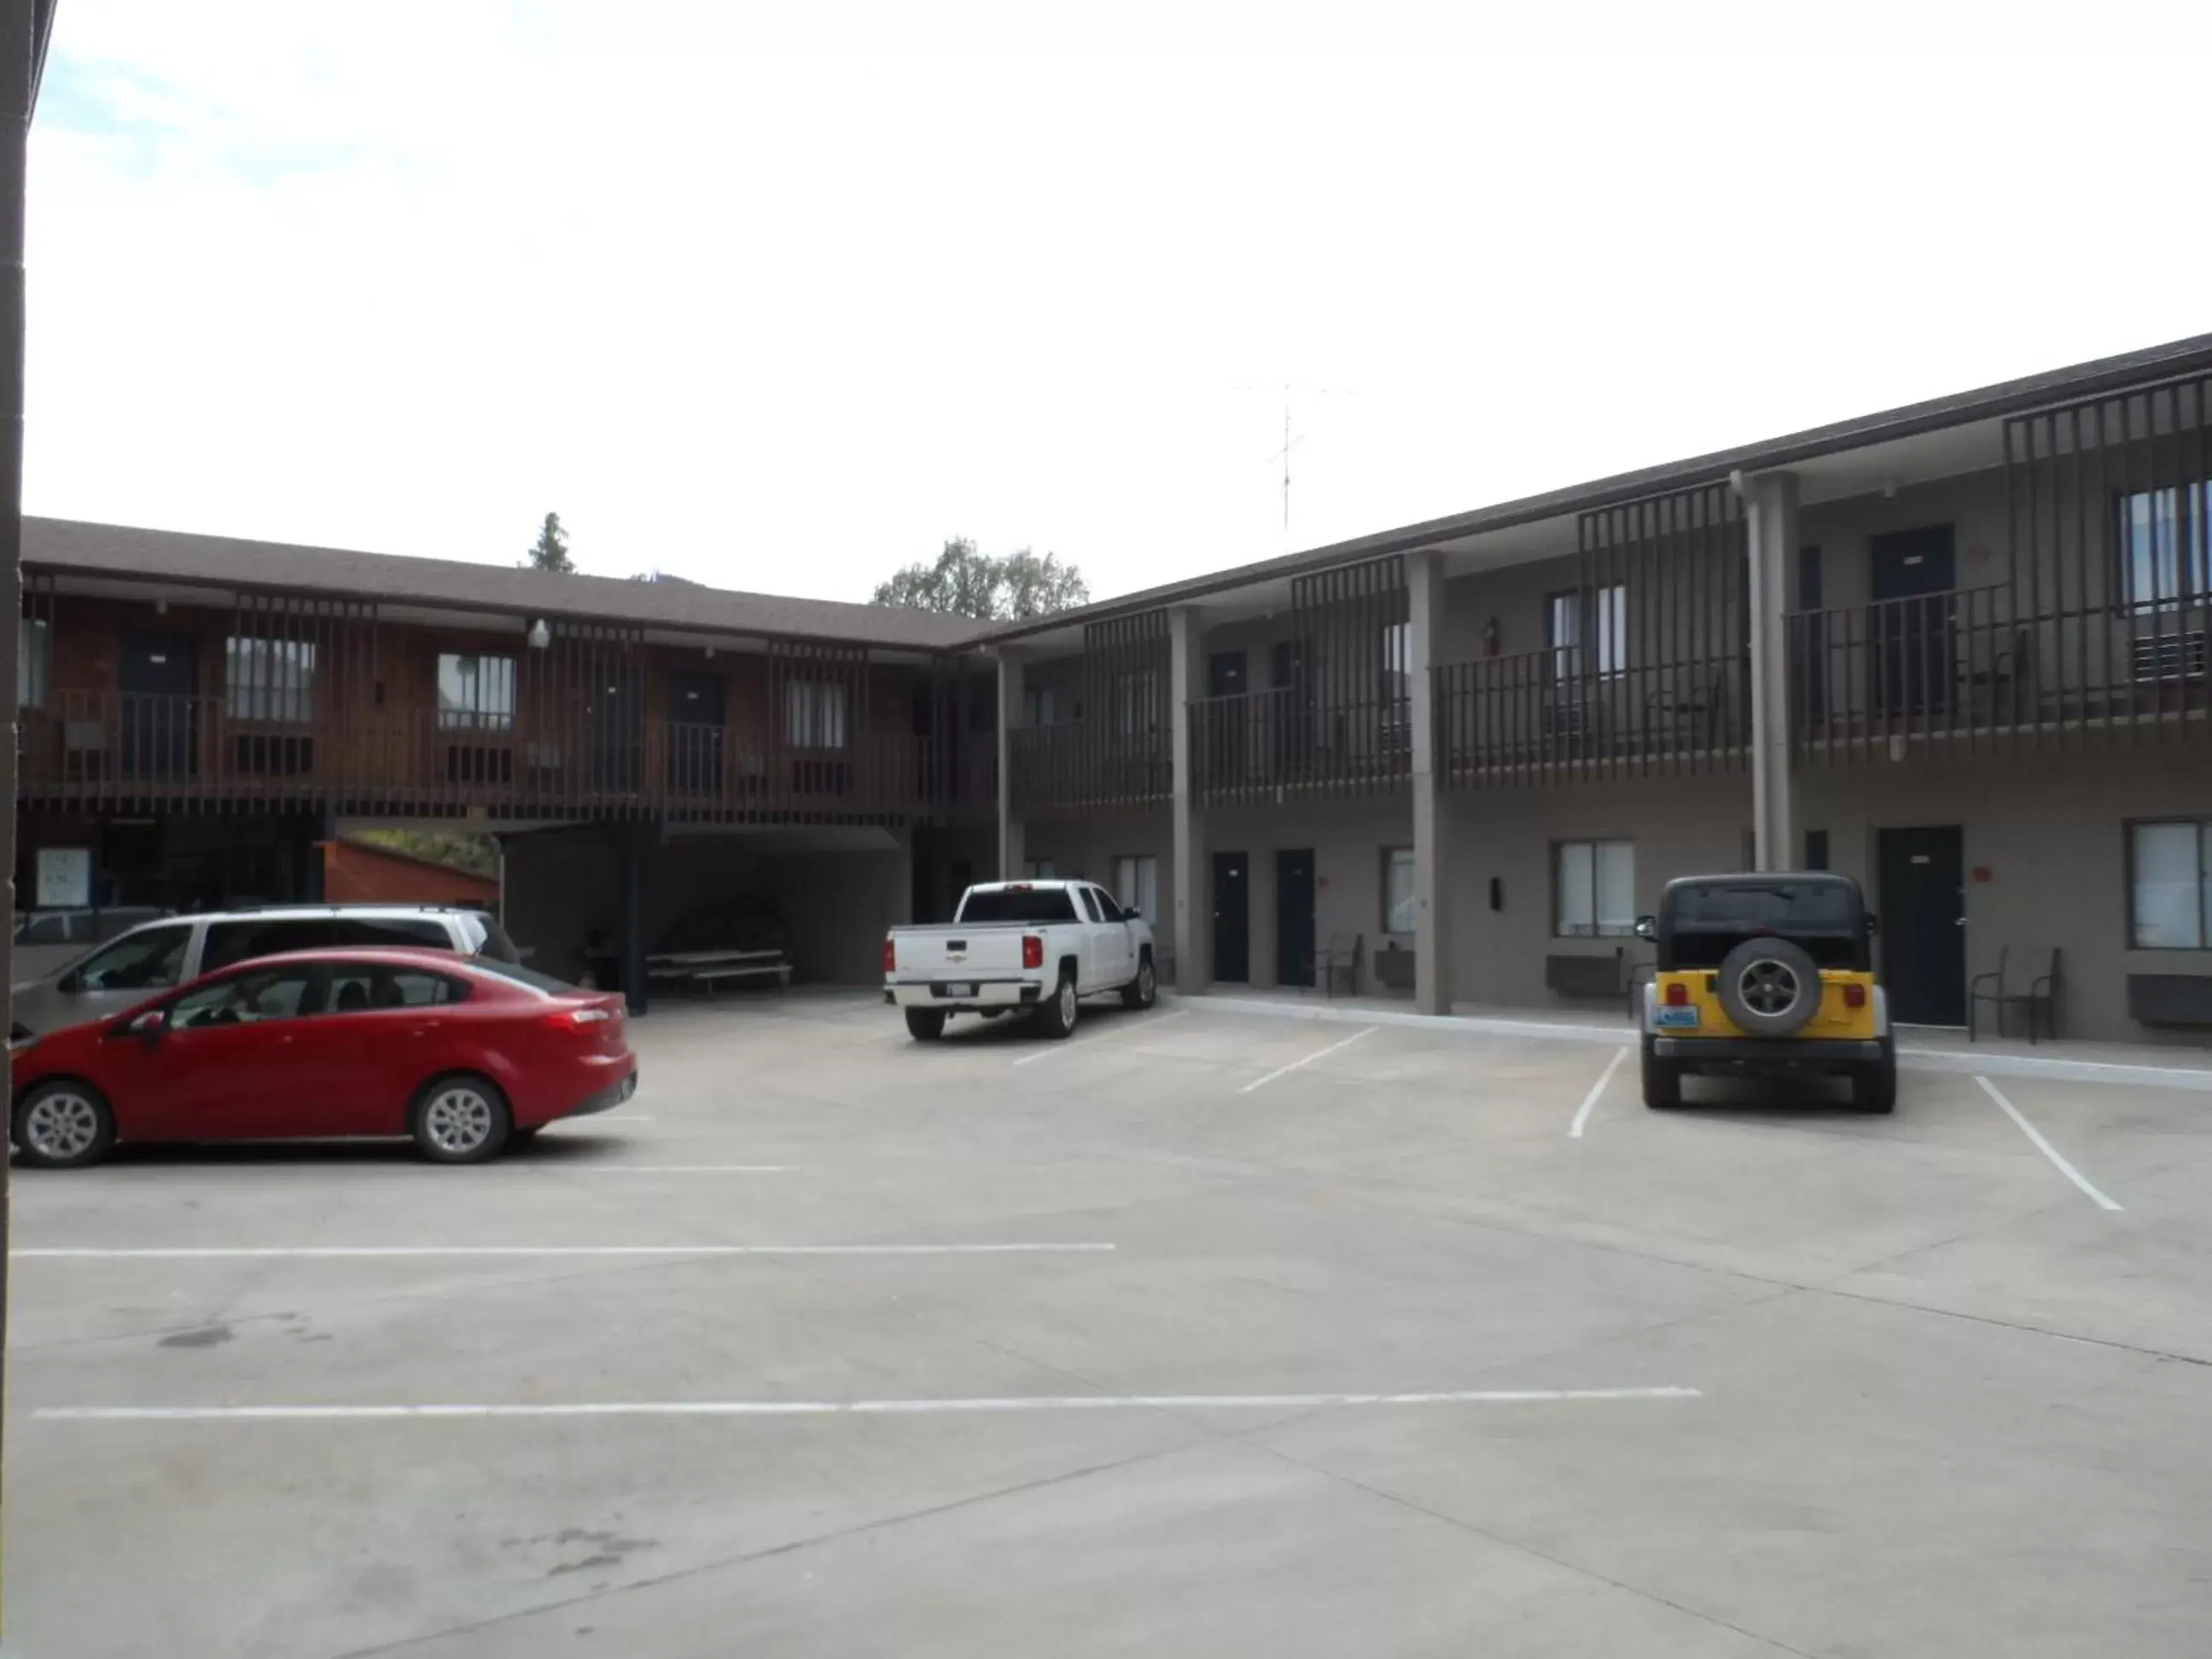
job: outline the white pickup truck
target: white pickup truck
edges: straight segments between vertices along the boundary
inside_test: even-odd
[[[951,1014],[970,1012],[988,1018],[1015,1013],[1029,1014],[1048,1036],[1066,1037],[1077,1024],[1079,998],[1112,991],[1130,1008],[1151,1007],[1158,996],[1153,938],[1146,921],[1095,884],[1079,880],[1039,880],[975,884],[966,890],[951,924],[896,927],[886,937],[884,950],[886,1000],[903,1009],[909,1034],[920,1042],[939,1039]]]

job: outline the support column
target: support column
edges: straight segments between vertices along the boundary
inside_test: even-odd
[[[1406,562],[1408,602],[1406,671],[1410,700],[1412,832],[1415,868],[1415,1006],[1420,1013],[1442,1015],[1450,1010],[1448,953],[1448,859],[1443,802],[1435,764],[1439,737],[1431,667],[1437,659],[1443,625],[1443,598],[1441,555],[1430,549],[1408,555]]]
[[[1026,863],[1024,823],[1015,815],[1012,801],[1013,762],[1012,732],[1024,721],[1026,678],[1022,661],[1003,651],[998,656],[998,710],[997,730],[998,759],[998,879],[1019,879]]]
[[[1196,808],[1190,705],[1197,692],[1201,660],[1200,617],[1194,607],[1178,607],[1170,610],[1170,701],[1172,720],[1172,845],[1174,973],[1176,990],[1187,993],[1202,990],[1210,980],[1212,896],[1206,872],[1203,823]]]
[[[632,1016],[642,1015],[647,1009],[646,957],[647,945],[650,866],[659,842],[659,824],[649,820],[623,824],[624,900],[622,945],[621,981],[628,1010]]]
[[[1737,483],[1747,508],[1751,678],[1751,720],[1754,865],[1760,871],[1795,869],[1800,861],[1796,787],[1790,743],[1786,623],[1789,579],[1798,542],[1799,483],[1794,473],[1763,473]]]
[[[1250,850],[1247,884],[1249,907],[1248,983],[1255,988],[1271,988],[1278,986],[1279,932],[1278,850],[1263,832]]]

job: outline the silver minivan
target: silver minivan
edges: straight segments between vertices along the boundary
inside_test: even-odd
[[[435,949],[514,963],[520,956],[495,917],[469,908],[428,905],[290,905],[171,917],[143,923],[45,976],[14,986],[10,1043],[116,1014],[158,993],[242,960],[295,950],[381,945]]]

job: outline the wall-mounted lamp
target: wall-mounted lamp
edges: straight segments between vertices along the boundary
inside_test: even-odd
[[[168,611],[168,603],[166,598],[157,598],[155,603],[155,609],[157,616],[166,616]]]
[[[715,658],[715,648],[711,646],[704,647],[704,659],[710,661]]]
[[[541,618],[532,622],[527,630],[526,638],[529,647],[537,649],[544,649],[550,644],[550,631],[546,623]]]
[[[1486,621],[1482,632],[1482,643],[1485,657],[1495,657],[1499,654],[1500,641],[1500,632],[1498,622],[1494,616]]]

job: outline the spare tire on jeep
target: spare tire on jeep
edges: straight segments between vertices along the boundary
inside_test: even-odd
[[[1717,994],[1724,1011],[1741,1031],[1755,1037],[1784,1037],[1796,1033],[1817,1014],[1824,992],[1819,970],[1808,952],[1798,945],[1781,938],[1756,938],[1745,940],[1727,953],[1717,972]]]

